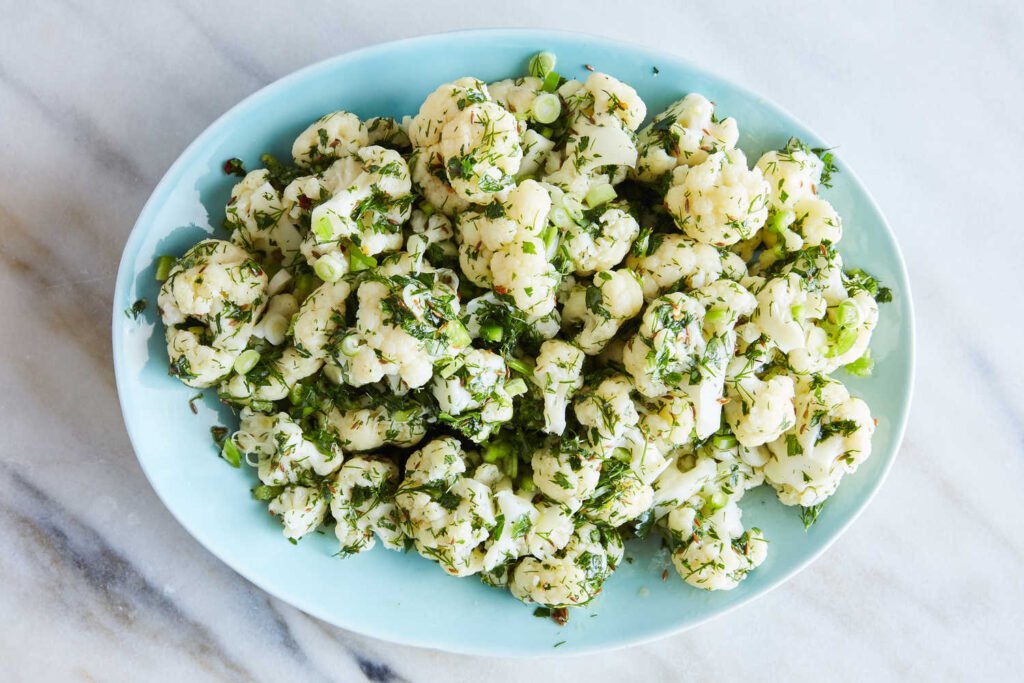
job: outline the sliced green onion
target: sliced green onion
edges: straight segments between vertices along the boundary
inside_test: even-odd
[[[456,373],[459,369],[463,367],[464,363],[460,356],[458,357],[447,362],[447,363],[440,367],[439,374],[443,379],[448,379]]]
[[[300,303],[311,293],[315,290],[319,283],[317,279],[312,273],[307,272],[303,272],[296,275],[292,293]]]
[[[392,418],[394,422],[403,423],[409,422],[418,412],[417,410],[413,409],[398,410],[393,414]]]
[[[494,324],[481,327],[481,335],[486,339],[493,342],[499,342],[503,339],[504,331],[500,325]]]
[[[551,139],[554,133],[553,129],[549,126],[545,126],[538,131],[544,138]]]
[[[511,455],[513,450],[511,444],[506,441],[497,441],[490,444],[485,448],[482,456],[484,461],[492,464]]]
[[[317,276],[323,281],[333,283],[340,279],[345,273],[345,264],[335,253],[329,253],[318,258],[314,265],[314,270]]]
[[[860,320],[860,314],[857,305],[851,300],[847,299],[840,303],[836,311],[836,319],[839,325],[844,326],[855,326],[859,324]]]
[[[536,490],[536,486],[532,476],[530,475],[525,475],[520,482],[520,490],[526,493],[532,493]]]
[[[558,227],[566,228],[573,224],[573,221],[568,212],[563,207],[557,207],[551,210],[550,219],[553,224]]]
[[[772,213],[767,222],[766,229],[771,232],[781,233],[789,227],[795,220],[795,213],[791,210],[784,210]]]
[[[842,328],[834,344],[830,349],[827,355],[830,357],[840,356],[848,352],[856,342],[858,335],[856,329],[846,328]]]
[[[706,499],[708,507],[714,510],[720,509],[726,505],[728,501],[726,494],[721,491],[716,491]]]
[[[270,315],[265,318],[262,324],[262,329],[263,337],[275,347],[283,343],[288,334],[289,322],[284,316],[275,313]]]
[[[419,207],[424,216],[428,218],[436,212],[435,207],[427,201],[423,201]]]
[[[874,365],[869,349],[862,357],[845,366],[846,371],[850,374],[857,377],[868,377],[872,374]]]
[[[335,237],[335,232],[333,224],[330,218],[327,214],[322,214],[317,219],[312,228],[315,235],[323,242],[332,241]]]
[[[550,124],[557,120],[561,113],[561,101],[557,94],[549,93],[544,93],[537,96],[534,101],[531,110],[534,120],[542,124]]]
[[[631,461],[632,457],[630,450],[623,447],[616,447],[612,452],[611,457],[619,461],[627,463]]]
[[[791,306],[791,314],[794,319],[798,321],[801,317],[803,312],[804,305],[796,304]]]
[[[707,311],[705,318],[705,322],[715,324],[727,321],[731,316],[729,310],[722,308],[715,307]]]
[[[515,358],[510,358],[507,362],[509,368],[524,375],[532,377],[534,369],[532,365],[525,361]]]
[[[221,452],[221,455],[232,467],[239,468],[241,463],[241,453],[240,451],[233,441],[232,437],[228,437],[224,441]]]
[[[364,254],[358,246],[353,246],[348,250],[349,256],[349,263],[351,272],[358,272],[371,269],[377,266],[377,261],[374,257]]]
[[[165,281],[169,276],[170,272],[176,261],[175,257],[166,255],[159,257],[156,262],[155,279],[158,281]]]
[[[245,375],[254,368],[260,359],[260,353],[252,348],[242,352],[235,361],[233,365],[235,372],[241,375]]]
[[[719,450],[728,450],[738,445],[738,441],[733,435],[727,434],[723,434],[714,437],[712,441],[715,448]]]
[[[342,339],[339,345],[341,352],[346,356],[350,357],[355,356],[358,352],[360,344],[360,340],[358,336],[354,334],[350,334]]]
[[[302,383],[297,382],[290,388],[288,398],[293,405],[297,405],[303,402],[304,399],[305,387]]]
[[[503,459],[502,463],[503,465],[502,469],[506,475],[513,479],[517,478],[518,470],[519,458],[514,456]]]
[[[469,346],[472,340],[471,336],[465,326],[459,320],[450,320],[445,327],[445,332],[451,345],[458,348],[464,348]]]
[[[284,491],[285,487],[283,486],[278,486],[262,485],[262,484],[254,487],[251,491],[252,496],[255,500],[264,501],[268,501],[274,499]]]
[[[617,195],[613,186],[609,184],[601,184],[590,188],[586,194],[584,200],[585,204],[591,209],[604,204],[614,199]]]
[[[544,92],[553,93],[557,90],[561,77],[556,71],[552,70],[545,75],[542,88]]]
[[[506,383],[505,389],[508,395],[514,397],[526,393],[527,389],[526,382],[521,378],[515,378]]]
[[[528,72],[530,76],[543,79],[547,76],[547,74],[553,71],[557,63],[557,58],[552,52],[542,51],[532,56],[528,63]]]

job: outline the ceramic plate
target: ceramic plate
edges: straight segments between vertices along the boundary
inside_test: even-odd
[[[113,355],[123,415],[137,456],[152,486],[175,517],[201,543],[253,584],[311,614],[341,627],[386,640],[458,652],[500,655],[542,655],[580,653],[637,643],[694,626],[768,592],[819,556],[863,510],[892,466],[903,432],[909,407],[913,373],[913,326],[909,283],[896,241],[875,203],[846,163],[826,196],[844,218],[845,235],[840,248],[847,265],[863,267],[894,289],[895,301],[883,306],[872,344],[876,372],[870,379],[844,378],[853,393],[866,399],[878,420],[873,455],[854,476],[848,476],[815,525],[806,533],[795,509],[782,507],[767,486],[748,493],[742,501],[745,525],[761,527],[770,541],[769,559],[734,591],[709,593],[689,587],[673,573],[661,580],[668,559],[655,541],[627,544],[628,558],[592,604],[574,611],[566,627],[533,616],[533,609],[475,579],[453,579],[419,556],[376,549],[345,561],[332,556],[338,547],[332,533],[310,535],[296,546],[288,543],[264,506],[250,499],[253,471],[228,467],[211,446],[209,427],[238,422],[210,391],[190,409],[189,400],[197,393],[168,375],[162,327],[155,312],[158,284],[154,278],[154,261],[161,254],[179,255],[202,237],[220,235],[225,203],[236,179],[221,172],[226,158],[241,157],[251,169],[265,150],[287,159],[293,139],[317,116],[341,108],[362,116],[415,114],[425,96],[440,84],[468,74],[489,82],[521,74],[530,55],[541,49],[555,52],[562,75],[585,79],[587,63],[636,87],[652,115],[688,92],[701,92],[740,123],[740,146],[751,161],[795,135],[814,146],[829,146],[800,122],[765,99],[672,55],[592,36],[533,30],[493,30],[442,34],[381,45],[324,61],[281,79],[247,98],[216,121],[185,150],[152,193],[127,241],[117,279],[113,319]],[[140,297],[152,303],[138,320],[130,320],[122,311]]]

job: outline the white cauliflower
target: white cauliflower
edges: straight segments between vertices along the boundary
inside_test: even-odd
[[[751,237],[764,225],[768,212],[768,186],[759,169],[749,170],[743,151],[733,149],[716,152],[696,166],[679,166],[673,171],[670,187],[664,198],[665,207],[683,232],[692,239],[715,246],[727,246]]]
[[[213,239],[200,242],[187,251],[171,270],[159,293],[158,306],[166,331],[166,338],[172,373],[190,387],[211,387],[230,371],[233,363],[245,348],[253,332],[254,324],[265,306],[268,282],[266,274],[245,250],[229,242]]]
[[[782,503],[808,507],[822,503],[835,492],[843,476],[854,472],[871,455],[871,438],[876,427],[867,404],[860,399],[851,397],[841,382],[821,376],[796,379],[796,424],[777,440],[767,444],[772,456],[763,468],[765,480],[775,488]]]
[[[409,535],[422,556],[437,561],[448,574],[464,576],[479,572],[483,567],[485,553],[483,547],[496,523],[491,491],[485,484],[466,476],[466,458],[456,438],[444,437],[432,441],[409,457],[405,469],[405,477],[396,494],[395,501],[401,511]]]
[[[575,222],[571,223],[564,239],[564,246],[566,253],[573,264],[577,275],[590,275],[597,271],[608,271],[615,267],[625,258],[633,241],[641,231],[634,217],[620,208],[608,207],[595,222],[585,221],[585,225]]]
[[[510,295],[521,310],[532,316],[544,316],[552,311],[556,303],[555,293],[558,282],[558,273],[548,257],[547,246],[542,238],[550,208],[550,199],[546,190],[535,181],[526,180],[509,193],[507,199],[492,204],[482,211],[461,214],[457,223],[460,245],[459,250],[460,264],[467,277],[480,287],[492,287],[496,293]]]
[[[451,426],[476,443],[483,442],[504,423],[511,419],[513,414],[512,396],[508,392],[508,370],[502,357],[490,351],[470,348],[446,367],[444,373],[435,375],[431,389],[441,412],[441,420]]]
[[[572,538],[574,527],[571,510],[567,506],[550,501],[542,500],[536,506],[538,513],[526,537],[527,546],[529,554],[538,559],[543,560],[553,556],[557,552],[565,547]]]
[[[654,398],[668,393],[671,389],[690,384],[690,375],[695,369],[707,345],[702,329],[705,312],[704,306],[695,298],[680,292],[674,292],[653,300],[644,313],[638,333],[627,341],[623,351],[623,365],[632,378],[637,390],[645,396]]]
[[[262,483],[269,486],[300,484],[314,487],[319,478],[330,475],[341,467],[343,460],[342,449],[335,443],[316,443],[306,438],[301,427],[284,412],[270,415],[254,412],[247,407],[241,411],[240,429],[233,437],[234,444],[244,453],[257,456],[257,472]]]
[[[294,302],[292,295],[279,295],[273,298],[266,317],[281,316],[285,330],[291,327],[292,345],[284,349],[279,357],[269,361],[269,373],[236,373],[223,382],[219,390],[220,397],[232,403],[246,404],[252,401],[274,401],[283,399],[296,383],[314,374],[324,365],[329,353],[328,342],[345,314],[345,303],[350,291],[350,285],[342,279],[337,282],[323,284],[307,297],[294,315],[284,319],[284,311],[289,310]],[[262,321],[265,331],[273,326]],[[284,301],[283,305],[274,307],[278,300]]]
[[[336,159],[352,155],[369,144],[368,130],[356,115],[343,111],[336,111],[322,117],[308,126],[293,142],[292,153],[295,164],[302,168],[310,168],[328,165]]]
[[[395,275],[388,277],[380,275],[361,284],[357,293],[359,303],[356,332],[376,357],[377,364],[369,368],[362,378],[375,381],[390,375],[410,389],[425,385],[432,377],[434,363],[458,354],[469,345],[471,338],[458,318],[460,308],[456,292],[438,274],[423,274],[418,277]],[[433,282],[432,286],[424,285],[424,280]],[[372,360],[372,356],[366,355],[363,360]]]
[[[343,465],[330,485],[331,499],[330,510],[336,522],[335,532],[341,547],[340,553],[344,556],[355,554],[372,549],[376,541],[375,535],[380,538],[385,547],[397,551],[404,547],[400,515],[394,501],[394,494],[400,480],[398,467],[390,460],[385,458],[359,456],[350,459]]]
[[[538,94],[542,92],[543,81],[539,78],[531,76],[512,79],[507,79],[488,84],[487,89],[491,98],[497,103],[520,119],[525,119],[531,116],[533,104]]]
[[[566,547],[543,560],[527,556],[515,568],[510,586],[513,596],[525,602],[533,602],[552,607],[567,607],[585,604],[597,596],[606,580],[621,561],[624,550],[621,538],[616,531],[602,528],[585,521],[577,527]]]
[[[565,428],[565,412],[569,400],[583,384],[582,369],[585,356],[581,350],[571,344],[558,340],[547,340],[541,346],[533,373],[533,380],[543,393],[545,429],[547,433],[561,435]]]
[[[247,173],[243,180],[234,186],[225,213],[225,225],[232,233],[231,240],[251,253],[259,255],[262,262],[288,267],[297,263],[302,236],[298,228],[286,210],[287,204],[271,183],[269,173],[265,168]]]
[[[640,473],[634,470],[629,461],[631,454],[629,450],[623,448],[615,453],[623,455],[623,459],[613,456],[602,461],[600,478],[593,494],[585,503],[581,511],[587,518],[611,527],[617,527],[640,516],[653,505],[653,488],[643,480]]]
[[[418,444],[424,437],[427,427],[427,413],[423,407],[410,402],[406,407],[394,409],[386,405],[354,406],[341,409],[335,408],[329,411],[324,419],[324,427],[334,435],[346,450],[360,452],[372,451],[386,445],[409,447]]]
[[[645,398],[639,406],[642,412],[641,422],[642,428],[657,448],[664,452],[668,452],[676,448],[688,445],[694,439],[695,415],[692,403],[684,393],[669,392],[653,399]]]
[[[501,565],[512,561],[528,553],[530,534],[539,517],[539,512],[529,498],[517,494],[512,490],[510,480],[506,477],[502,477],[496,466],[489,464],[480,465],[476,476],[478,480],[486,476],[488,470],[497,481],[490,486],[494,490],[493,499],[496,509],[496,525],[487,544],[483,565],[485,571],[489,571]]]
[[[620,375],[612,375],[603,380],[596,388],[579,396],[574,403],[575,414],[581,425],[586,428],[590,443],[595,446],[615,444],[623,437],[628,429],[636,425],[640,418],[631,394],[634,388],[627,377]]]
[[[791,377],[780,375],[763,380],[756,375],[760,364],[746,357],[739,356],[731,360],[727,373],[726,395],[729,400],[724,407],[725,419],[736,438],[744,447],[753,448],[774,441],[795,424],[794,399],[794,384]]]
[[[565,506],[572,512],[577,511],[595,490],[600,476],[601,462],[594,452],[584,447],[570,448],[568,443],[559,447],[543,447],[533,453],[531,461],[534,482],[538,489],[552,500]]]
[[[700,94],[692,93],[672,104],[639,132],[638,137],[639,156],[635,174],[638,179],[645,182],[652,182],[681,165],[693,166],[702,163],[709,155],[722,150],[734,149],[738,141],[739,133],[736,121],[730,117],[716,121],[714,104]]]
[[[429,167],[437,164],[455,193],[466,202],[487,203],[494,199],[503,199],[515,184],[514,176],[518,171],[522,156],[518,122],[515,116],[500,105],[492,101],[486,85],[472,78],[463,78],[441,86],[428,96],[410,125],[409,137],[419,156],[427,166],[427,174],[414,168],[414,177],[419,184],[435,171]]]
[[[362,169],[351,182],[339,188],[333,196],[313,209],[311,216],[311,229],[302,244],[302,252],[310,265],[315,265],[318,259],[327,254],[347,254],[349,249],[356,249],[369,256],[400,249],[403,241],[402,224],[409,219],[413,199],[409,169],[399,152],[378,146],[361,148],[356,154]],[[339,259],[339,275],[347,271],[348,259]]]
[[[366,126],[369,145],[378,145],[394,149],[408,149],[411,144],[407,132],[402,124],[393,118],[389,117],[373,117],[366,121]]]
[[[682,235],[655,233],[647,236],[645,244],[637,243],[627,261],[627,266],[634,270],[641,279],[646,300],[650,301],[682,281],[691,288],[699,288],[722,277],[726,265],[732,265],[731,260],[713,246],[693,241]],[[745,268],[738,274],[742,276],[745,272]]]
[[[298,485],[286,486],[282,492],[272,499],[268,505],[268,509],[272,515],[278,516],[283,526],[283,532],[286,537],[293,540],[297,540],[314,531],[323,523],[328,509],[328,502],[322,491],[316,487],[309,487]]]
[[[631,270],[624,268],[613,271],[602,271],[594,274],[592,285],[577,284],[571,291],[562,313],[563,327],[570,329],[576,326],[582,326],[572,341],[589,355],[596,355],[611,341],[623,323],[638,314],[643,306],[643,290],[636,276]]]

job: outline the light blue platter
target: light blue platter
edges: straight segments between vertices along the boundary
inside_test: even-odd
[[[249,490],[255,480],[251,471],[233,469],[217,456],[210,440],[209,426],[237,422],[209,391],[191,412],[188,400],[197,393],[168,376],[162,329],[155,308],[154,260],[161,254],[179,255],[203,236],[219,233],[225,204],[235,180],[220,170],[225,159],[238,156],[252,169],[265,150],[287,159],[293,138],[314,118],[340,107],[362,116],[415,114],[423,98],[439,84],[468,74],[489,82],[522,73],[529,55],[544,48],[558,54],[558,70],[568,77],[586,78],[585,63],[635,86],[652,115],[687,92],[699,91],[717,103],[718,111],[739,120],[742,148],[752,160],[796,134],[812,146],[828,146],[792,116],[765,99],[678,58],[647,49],[587,35],[533,30],[492,30],[442,34],[386,44],[337,57],[299,71],[255,93],[217,120],[184,151],[153,192],[127,242],[118,274],[113,315],[113,356],[123,415],[137,456],[152,486],[174,516],[202,544],[248,580],[310,614],[344,628],[391,641],[457,652],[498,655],[574,654],[637,643],[692,627],[768,592],[814,560],[849,526],[877,491],[893,463],[907,420],[913,381],[913,319],[908,278],[897,243],[874,201],[840,157],[842,172],[826,195],[843,217],[846,230],[840,249],[848,266],[863,267],[894,289],[895,302],[884,305],[872,345],[876,366],[872,379],[845,378],[853,393],[867,399],[878,421],[872,458],[853,476],[847,478],[812,530],[805,532],[795,509],[782,507],[764,486],[743,499],[744,523],[761,527],[770,541],[769,559],[734,591],[708,593],[689,587],[672,572],[662,581],[666,560],[654,541],[626,546],[629,557],[590,606],[576,610],[565,627],[534,617],[532,608],[474,579],[452,579],[424,558],[377,549],[346,561],[331,557],[338,547],[332,533],[307,537],[296,547],[287,542],[263,505],[251,500]],[[151,303],[139,320],[129,320],[122,311],[140,297]]]

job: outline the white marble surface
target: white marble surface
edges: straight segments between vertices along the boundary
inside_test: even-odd
[[[1024,238],[1019,221],[1024,141],[1024,5],[1016,3],[599,2],[440,3],[396,9],[397,3],[274,2],[0,1],[0,415],[0,679],[13,681],[264,680],[540,680],[555,671],[565,680],[865,680],[1007,680],[1021,677],[1024,541],[1020,535],[1024,450],[1019,273]],[[891,477],[863,517],[819,562],[782,588],[739,611],[693,631],[638,648],[554,662],[478,659],[395,646],[335,629],[269,597],[218,562],[179,527],[152,493],[131,452],[116,403],[109,344],[110,300],[120,251],[137,213],[164,170],[195,135],[239,99],[283,74],[322,58],[382,41],[448,29],[500,25],[570,28],[640,41],[687,57],[773,97],[841,147],[886,212],[904,247],[915,289],[920,344],[916,398],[908,435]]]

